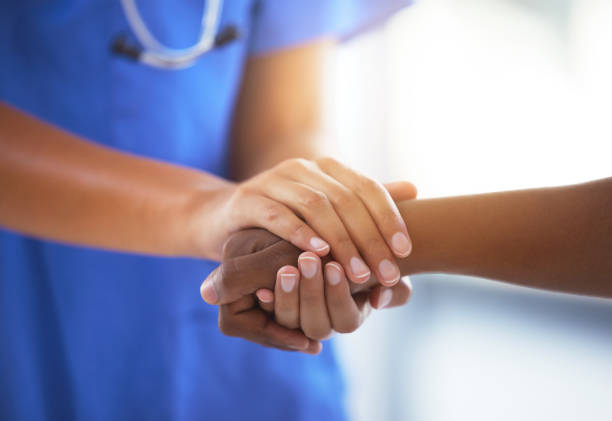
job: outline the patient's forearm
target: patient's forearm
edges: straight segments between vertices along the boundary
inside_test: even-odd
[[[571,186],[426,200],[407,201],[398,204],[414,243],[413,254],[399,263],[403,273],[444,272],[480,276],[533,287],[569,292],[612,297],[612,178]]]

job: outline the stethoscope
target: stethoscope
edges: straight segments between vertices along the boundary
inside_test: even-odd
[[[182,49],[169,48],[161,44],[148,29],[142,18],[134,0],[121,0],[121,4],[128,23],[131,29],[141,46],[129,45],[126,40],[125,36],[120,36],[115,39],[112,45],[112,51],[151,66],[164,69],[180,69],[193,65],[198,58],[213,49],[233,41],[239,37],[238,29],[234,25],[229,25],[217,32],[222,6],[222,0],[205,0],[204,11],[202,16],[200,37],[196,44],[190,47]]]

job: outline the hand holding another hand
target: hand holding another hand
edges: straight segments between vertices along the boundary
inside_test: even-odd
[[[214,245],[215,255],[219,255],[223,244],[232,233],[254,227],[263,228],[284,239],[302,250],[310,251],[319,256],[325,256],[331,251],[335,259],[343,268],[347,278],[356,283],[363,283],[373,275],[385,286],[393,286],[399,279],[399,270],[394,259],[405,257],[410,254],[412,247],[408,231],[395,203],[394,191],[402,198],[415,198],[416,188],[408,182],[393,183],[391,189],[353,170],[332,158],[322,158],[317,160],[289,159],[239,184],[228,184],[211,194],[206,195],[205,205],[201,210],[201,222],[193,231],[199,233],[206,232],[206,236],[197,237],[204,243]]]
[[[348,333],[355,331],[365,321],[372,307],[379,309],[401,305],[407,301],[410,295],[410,284],[402,281],[392,287],[383,287],[373,278],[365,286],[352,284],[348,280],[341,265],[333,261],[324,262],[313,253],[305,252],[298,257],[298,268],[291,266],[284,266],[278,272],[274,292],[266,289],[259,289],[256,294],[262,308],[274,314],[274,320],[282,326],[301,330],[309,339],[322,340],[328,338],[333,332]]]
[[[250,229],[233,234],[225,244],[222,264],[203,282],[201,291],[203,298],[211,304],[221,304],[219,314],[219,326],[222,332],[230,336],[240,337],[264,345],[286,350],[295,350],[315,354],[321,350],[320,341],[330,335],[332,331],[349,332],[360,326],[370,310],[370,305],[379,308],[383,300],[389,301],[387,307],[405,304],[410,295],[410,286],[402,281],[392,287],[382,287],[374,277],[363,284],[351,284],[344,274],[342,266],[326,258],[322,261],[320,257],[311,252],[302,252],[293,245],[262,229]],[[259,291],[258,295],[269,299],[259,304],[255,294]],[[297,261],[300,269],[292,266]]]

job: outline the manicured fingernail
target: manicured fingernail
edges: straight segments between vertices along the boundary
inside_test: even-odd
[[[215,290],[213,284],[212,286],[212,282],[209,281],[204,283],[201,289],[201,293],[202,297],[206,302],[210,304],[214,304],[218,301],[218,297]]]
[[[342,271],[338,264],[332,263],[328,263],[325,267],[325,272],[326,278],[330,285],[334,286],[340,283],[342,279]]]
[[[317,269],[317,260],[313,257],[306,256],[298,259],[298,262],[302,275],[307,278],[312,278],[315,276]]]
[[[405,234],[401,232],[396,232],[392,237],[392,245],[395,251],[399,256],[403,257],[407,257],[411,253],[412,249],[412,245],[409,239]]]
[[[289,273],[284,273],[280,275],[281,283],[281,288],[284,292],[288,293],[292,291],[297,281],[297,274]]]
[[[316,237],[312,237],[310,241],[310,245],[311,245],[314,251],[321,252],[326,250],[330,248],[329,244],[320,238]]]
[[[371,273],[369,269],[365,263],[360,259],[356,257],[352,257],[350,261],[350,265],[352,273],[354,274],[356,278],[359,278],[359,281],[365,282],[369,278]]]
[[[384,289],[380,294],[379,298],[379,302],[378,309],[382,309],[386,307],[391,301],[392,297],[392,290],[390,289]]]
[[[258,299],[264,303],[269,303],[273,302],[273,294],[270,290],[261,289],[256,292]]]
[[[400,280],[400,275],[399,268],[393,263],[387,259],[382,260],[379,265],[379,270],[382,276],[382,282],[386,285],[392,285],[396,283]]]

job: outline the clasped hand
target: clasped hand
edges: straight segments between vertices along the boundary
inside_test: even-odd
[[[225,244],[222,264],[210,274],[202,285],[201,292],[206,301],[211,301],[205,290],[213,287],[216,296],[212,304],[220,304],[219,317],[219,328],[225,335],[240,337],[262,345],[288,350],[296,350],[311,354],[318,354],[322,348],[321,341],[330,336],[333,331],[347,333],[356,330],[364,321],[372,307],[378,309],[403,305],[410,297],[411,287],[407,278],[391,287],[384,287],[373,277],[363,284],[352,284],[347,278],[341,265],[329,258],[322,258],[311,252],[301,252],[298,248],[263,229],[249,229],[233,234]],[[292,266],[298,261],[298,267]]]
[[[245,229],[244,222],[236,225],[224,244],[221,264],[202,285],[201,294],[206,302],[220,305],[219,326],[222,332],[261,344],[287,350],[297,350],[314,354],[320,352],[322,340],[337,332],[352,332],[360,326],[372,309],[401,305],[409,299],[410,285],[401,280],[396,258],[407,257],[411,248],[407,230],[394,201],[414,198],[417,190],[409,183],[380,184],[329,158],[314,161],[289,160],[239,185],[228,202],[237,211],[235,221],[247,220],[242,214],[260,215],[260,207],[274,210],[274,218],[253,219],[252,225],[265,229]]]

